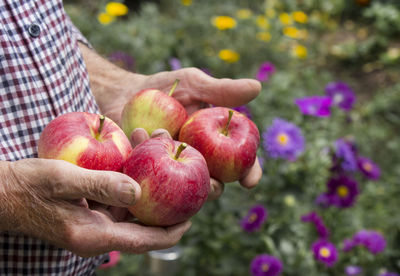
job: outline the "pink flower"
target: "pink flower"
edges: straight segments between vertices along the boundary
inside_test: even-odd
[[[119,261],[120,261],[121,255],[120,251],[112,251],[107,254],[109,254],[109,258],[108,262],[102,264],[99,268],[101,269],[105,269],[110,268],[116,266]]]

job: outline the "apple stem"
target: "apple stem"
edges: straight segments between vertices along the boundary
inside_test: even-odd
[[[102,130],[104,125],[105,117],[104,115],[99,115],[100,124],[98,130],[98,134],[99,136]]]
[[[171,89],[170,90],[168,95],[171,96],[172,96],[172,95],[174,92],[177,86],[180,81],[179,79],[176,79]]]
[[[178,148],[175,156],[174,157],[175,160],[177,160],[182,152],[187,146],[187,144],[185,143],[181,143],[183,144],[180,144]]]
[[[229,115],[228,120],[223,131],[222,132],[226,137],[228,134],[228,129],[234,112],[233,111],[233,110],[230,109],[229,111]]]

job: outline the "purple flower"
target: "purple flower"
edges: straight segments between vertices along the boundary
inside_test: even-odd
[[[399,276],[399,274],[398,273],[385,271],[385,272],[380,273],[379,276]]]
[[[350,207],[354,204],[359,193],[358,184],[355,180],[345,175],[340,175],[340,176],[329,179],[327,185],[328,190],[326,194],[329,201],[329,205],[334,205],[343,208]]]
[[[383,251],[386,247],[386,241],[384,237],[379,232],[371,230],[361,230],[353,236],[353,240],[356,245],[361,245],[363,246],[373,254],[377,254]]]
[[[241,226],[245,231],[250,232],[260,229],[262,225],[265,221],[268,215],[267,211],[265,207],[261,205],[255,205],[250,209],[248,213],[241,221]]]
[[[325,91],[328,96],[332,98],[333,102],[333,104],[346,111],[348,111],[352,109],[356,98],[354,93],[353,91],[346,83],[342,82],[331,82],[326,85],[325,90]]]
[[[359,156],[357,161],[359,170],[363,173],[363,175],[370,179],[375,180],[379,179],[380,175],[380,169],[377,164],[376,164],[372,161],[369,159],[365,157]]]
[[[300,128],[295,125],[280,118],[276,118],[271,126],[262,134],[263,138],[263,146],[266,151],[267,155],[273,158],[282,158],[293,161],[304,151],[305,145],[305,141]]]
[[[357,266],[351,265],[350,265],[346,267],[345,270],[346,275],[352,276],[356,275],[360,275],[358,274],[362,273],[362,268]]]
[[[252,119],[252,116],[250,110],[246,105],[241,105],[243,106],[234,107],[233,110],[235,110],[245,115],[247,118]]]
[[[262,82],[266,82],[273,73],[275,73],[276,69],[274,65],[270,62],[264,62],[260,67],[256,76],[256,79]]]
[[[134,63],[134,59],[128,54],[124,52],[120,51],[116,51],[112,53],[111,53],[108,58],[111,62],[127,70],[132,71],[133,71],[135,62]]]
[[[343,246],[342,250],[345,252],[348,252],[352,250],[356,245],[356,244],[353,239],[345,239],[343,242]]]
[[[334,265],[336,263],[337,259],[337,250],[335,246],[333,244],[326,240],[319,240],[315,242],[314,242],[312,246],[312,250],[314,254],[314,258],[319,261],[323,262],[326,266],[330,267]]]
[[[319,195],[318,196],[315,201],[316,204],[324,208],[326,208],[330,206],[331,205],[330,198],[326,193],[323,193]]]
[[[302,216],[301,219],[304,222],[308,222],[313,223],[316,229],[318,234],[321,239],[325,239],[329,237],[329,232],[328,228],[324,225],[322,218],[315,212],[312,212]]]
[[[169,59],[169,64],[171,68],[172,71],[177,70],[182,68],[180,60],[177,58],[173,57]]]
[[[357,168],[357,162],[356,153],[354,148],[350,142],[343,138],[336,140],[335,146],[336,150],[335,154],[336,162],[339,163],[341,168],[346,171],[355,171]]]
[[[309,96],[311,97],[307,97],[295,99],[295,104],[299,107],[301,112],[306,115],[309,115],[319,117],[328,117],[332,114],[330,108],[332,103],[332,99],[330,97],[324,96]]]
[[[277,258],[273,256],[265,254],[263,254],[255,257],[252,261],[250,267],[250,271],[251,275],[256,276],[273,276],[278,275],[281,273],[282,269],[282,262]]]

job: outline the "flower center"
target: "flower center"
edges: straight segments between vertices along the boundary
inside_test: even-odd
[[[254,213],[250,215],[248,219],[249,222],[252,223],[256,221],[258,217],[257,214]]]
[[[364,162],[362,166],[363,166],[364,170],[368,172],[371,172],[373,168],[371,164],[372,163],[366,162]]]
[[[263,272],[267,272],[269,269],[269,265],[267,264],[263,264],[261,268],[261,269]]]
[[[288,135],[284,133],[280,133],[277,137],[277,141],[280,145],[284,146],[288,144],[289,140],[289,139]]]
[[[322,247],[319,251],[320,255],[325,258],[326,258],[330,257],[331,253],[329,249],[326,247]]]
[[[338,93],[336,94],[335,94],[333,98],[333,102],[336,104],[340,104],[343,100],[344,98],[342,94]]]
[[[343,185],[339,186],[337,189],[337,193],[340,197],[344,198],[345,197],[349,194],[349,191],[347,187]]]

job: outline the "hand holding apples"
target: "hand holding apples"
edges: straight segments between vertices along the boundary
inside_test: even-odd
[[[259,131],[255,124],[243,114],[227,108],[221,107],[213,107],[199,110],[191,115],[181,128],[179,136],[179,140],[187,143],[201,152],[206,160],[211,177],[223,182],[230,182],[242,179],[253,165],[256,159],[256,154],[260,139]]]

